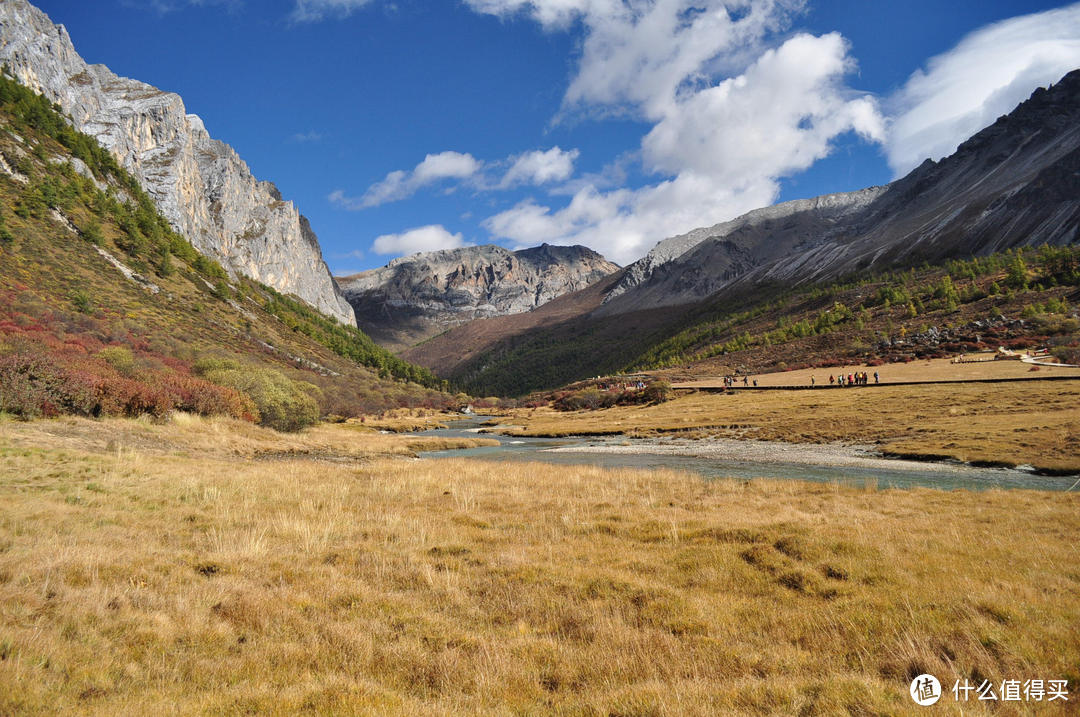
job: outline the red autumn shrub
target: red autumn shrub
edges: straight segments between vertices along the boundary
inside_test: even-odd
[[[64,414],[126,416],[150,415],[161,418],[174,409],[205,415],[222,414],[253,421],[257,414],[250,399],[234,389],[216,385],[183,371],[174,371],[167,368],[138,371],[129,376],[122,375],[105,360],[95,355],[88,355],[81,349],[51,342],[17,342],[16,348],[0,358],[0,410],[27,418],[48,417]]]

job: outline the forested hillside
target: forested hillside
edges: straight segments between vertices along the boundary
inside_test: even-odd
[[[28,416],[69,412],[85,414],[161,414],[175,408],[203,413],[227,413],[273,423],[271,415],[298,413],[308,422],[320,414],[351,415],[405,405],[450,405],[445,382],[375,345],[365,334],[319,313],[301,301],[246,278],[231,277],[219,264],[196,251],[186,239],[173,231],[138,184],[97,141],[72,129],[56,106],[4,75],[0,85],[0,411]],[[288,419],[278,424],[295,428]]]

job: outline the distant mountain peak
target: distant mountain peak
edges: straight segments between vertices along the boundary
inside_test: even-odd
[[[403,348],[451,327],[474,319],[525,312],[567,293],[579,290],[620,268],[585,246],[544,245],[513,251],[494,245],[473,246],[415,254],[394,259],[384,267],[336,279],[356,312],[358,325],[377,341],[391,348]]]

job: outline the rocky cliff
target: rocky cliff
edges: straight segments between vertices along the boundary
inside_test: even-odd
[[[1080,70],[1076,69],[1051,88],[1038,88],[1027,101],[960,145],[956,152],[938,162],[929,160],[908,175],[886,186],[782,204],[755,211],[729,222],[661,242],[649,255],[626,269],[626,278],[610,293],[597,315],[695,303],[724,291],[750,291],[761,283],[797,285],[809,281],[830,280],[853,272],[992,253],[1019,246],[1064,245],[1080,242]]]
[[[545,245],[513,252],[495,245],[471,247],[417,254],[393,260],[385,267],[337,279],[346,297],[355,310],[360,328],[389,349],[401,349],[455,326],[475,319],[526,312],[562,295],[581,289],[620,268],[584,246],[554,246]]]
[[[273,183],[257,180],[231,146],[210,137],[198,116],[187,113],[181,97],[131,79],[118,77],[103,65],[89,65],[78,55],[64,26],[53,24],[44,13],[23,0],[0,0],[0,60],[20,82],[52,99],[70,117],[76,128],[97,138],[137,178],[171,224],[205,254],[218,260],[229,272],[245,274],[285,293],[295,294],[319,310],[345,323],[353,323],[353,312],[330,275],[313,231],[291,202],[285,201]]]

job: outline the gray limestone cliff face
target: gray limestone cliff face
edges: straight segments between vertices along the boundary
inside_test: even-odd
[[[0,0],[0,59],[19,81],[57,103],[79,130],[96,138],[136,177],[170,223],[200,251],[220,262],[229,272],[249,276],[287,294],[294,294],[324,313],[352,325],[354,313],[329,273],[313,231],[291,202],[284,201],[273,183],[257,180],[231,146],[210,137],[198,116],[187,113],[181,97],[135,80],[119,77],[102,65],[88,65],[76,51],[64,26],[53,24],[44,13],[23,0]]]
[[[338,281],[357,314],[359,326],[375,340],[392,349],[404,348],[453,326],[475,319],[526,312],[562,295],[581,289],[620,268],[588,248],[580,246],[545,245],[513,252],[495,245],[468,247],[417,254],[393,260],[387,266],[347,277],[338,277]]]

